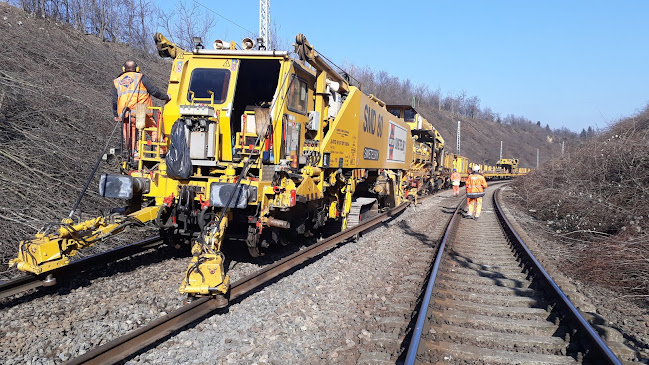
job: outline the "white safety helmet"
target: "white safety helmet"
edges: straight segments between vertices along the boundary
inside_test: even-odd
[[[474,165],[473,167],[473,171],[475,172],[479,172],[480,170],[480,166],[478,165]]]

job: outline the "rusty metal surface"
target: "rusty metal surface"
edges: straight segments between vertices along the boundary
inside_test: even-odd
[[[218,308],[217,301],[208,297],[203,297],[192,302],[164,316],[159,318],[140,328],[69,361],[68,364],[111,364],[119,361],[147,346],[171,334],[185,326],[211,313]]]
[[[483,202],[483,213],[478,221],[464,219],[456,212],[453,223],[449,225],[433,268],[408,351],[405,364],[446,362],[455,363],[468,363],[481,362],[498,364],[521,363],[573,363],[581,361],[620,364],[619,360],[593,331],[585,320],[575,317],[578,311],[564,310],[572,306],[564,295],[555,293],[559,287],[545,280],[551,280],[536,260],[524,255],[531,254],[526,248],[520,248],[518,236],[514,233],[506,236],[500,224],[499,219],[504,216],[496,205],[496,197],[490,200],[493,191],[489,191]]]
[[[138,329],[90,351],[83,355],[71,360],[68,364],[101,364],[114,363],[122,360],[154,343],[215,312],[220,308],[216,300],[204,296]],[[357,226],[334,235],[330,237],[269,266],[232,284],[230,292],[230,303],[240,300],[257,288],[262,286],[283,275],[288,271],[320,255],[342,243],[347,239],[392,218],[407,208],[408,203],[404,203],[389,211],[378,215],[364,221]]]
[[[38,276],[28,275],[11,280],[7,281],[0,282],[0,299],[2,299],[25,291],[43,286],[42,280]]]

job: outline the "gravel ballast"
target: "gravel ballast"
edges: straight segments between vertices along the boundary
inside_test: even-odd
[[[226,314],[212,316],[129,361],[133,363],[305,363],[394,363],[403,351],[402,347],[408,324],[433,254],[433,248],[448,218],[447,207],[453,207],[460,201],[446,193],[441,193],[409,208],[398,217],[329,253],[303,268],[231,306]],[[0,355],[7,364],[43,364],[64,362],[130,331],[177,308],[185,297],[178,292],[178,286],[187,267],[188,258],[179,257],[143,265],[136,259],[108,277],[101,277],[69,286],[63,285],[54,292],[14,305],[9,304],[0,311],[0,321],[5,324],[0,331]],[[232,260],[229,271],[233,281],[261,268],[252,258],[239,261]],[[272,251],[262,261],[269,262],[274,258]]]
[[[450,192],[441,192],[370,232],[326,254],[302,268],[230,306],[227,313],[213,315],[129,360],[129,364],[212,363],[217,364],[394,364],[404,358],[416,303],[424,285],[435,247],[452,210],[464,198],[452,198]],[[177,290],[189,260],[183,247],[179,251],[169,247],[158,252],[159,259],[151,259],[151,253],[115,264],[101,276],[76,279],[68,285],[61,283],[57,288],[0,303],[0,355],[6,364],[59,364],[130,331],[179,307],[184,298]],[[624,306],[618,301],[606,303],[593,296],[599,289],[570,279],[560,278],[560,285],[571,286],[570,296],[579,299],[579,307],[594,312],[593,300],[597,307],[596,313],[608,318],[607,323],[612,327],[620,329],[623,336],[641,344],[646,340],[646,313],[641,308]],[[230,252],[229,273],[233,282],[286,255],[298,246],[289,246],[269,251],[264,258],[250,259],[237,249]],[[551,267],[552,245],[544,241],[531,247]],[[535,233],[533,224],[523,213],[510,207],[509,212],[528,230]]]

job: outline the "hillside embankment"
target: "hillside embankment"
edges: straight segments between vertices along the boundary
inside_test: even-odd
[[[97,37],[74,30],[66,25],[32,17],[21,10],[0,1],[0,65],[0,161],[0,201],[4,202],[0,208],[0,273],[6,272],[8,260],[15,256],[19,240],[30,237],[47,222],[58,222],[68,215],[92,168],[107,142],[115,125],[113,121],[110,92],[113,79],[118,75],[125,60],[135,59],[145,74],[161,87],[166,85],[169,64],[158,57],[144,54],[126,46],[102,42]],[[95,216],[112,205],[124,202],[109,202],[98,197],[96,179],[92,183],[80,207],[83,217]],[[116,170],[117,166],[102,163],[99,173]],[[120,133],[117,129],[109,147],[118,147]]]
[[[637,298],[646,305],[649,294],[649,206],[646,201],[649,197],[649,105],[645,110],[632,117],[620,121],[584,143],[582,147],[563,157],[549,162],[540,169],[514,182],[514,190],[522,199],[525,210],[544,223],[546,227],[565,248],[559,258],[565,269],[577,278],[602,285],[615,291],[628,298]]]

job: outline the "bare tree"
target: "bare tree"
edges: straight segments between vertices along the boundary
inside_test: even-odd
[[[479,115],[480,107],[480,101],[479,97],[475,96],[474,96],[467,98],[465,101],[465,106],[466,116],[467,116],[473,119],[477,117]]]
[[[216,21],[214,17],[204,11],[206,10],[195,3],[188,5],[187,1],[180,1],[172,11],[166,12],[159,10],[161,25],[167,33],[169,39],[184,49],[189,49],[193,48],[192,41],[192,37],[198,37],[205,38],[208,31],[216,25]]]

